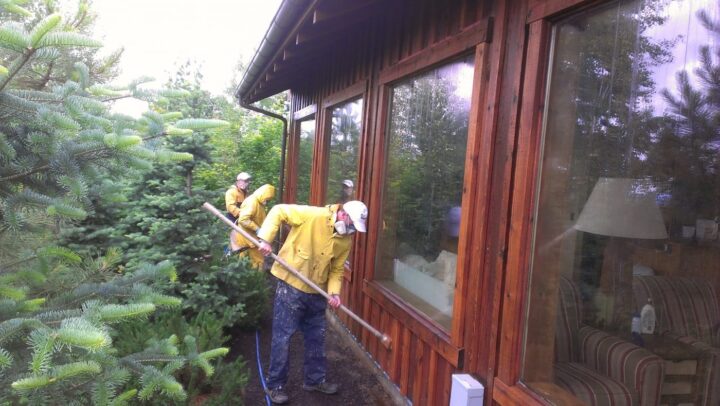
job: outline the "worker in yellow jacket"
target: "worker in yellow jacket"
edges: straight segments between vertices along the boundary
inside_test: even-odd
[[[266,203],[275,197],[275,187],[268,184],[264,184],[244,200],[240,208],[237,223],[242,229],[253,236],[263,223],[266,217]],[[263,254],[259,252],[255,246],[240,233],[235,233],[235,244],[238,248],[240,257],[249,256],[253,265],[261,271],[264,260]]]
[[[246,172],[240,172],[236,177],[236,183],[228,189],[225,194],[226,217],[235,223],[239,215],[241,205],[248,194],[249,186],[252,180],[252,176]],[[230,232],[230,251],[235,252],[240,248],[235,245],[236,234],[235,230]]]
[[[289,399],[283,387],[287,381],[289,364],[288,351],[290,338],[298,329],[303,332],[305,348],[304,390],[332,394],[338,391],[337,385],[326,381],[324,338],[326,326],[325,311],[327,303],[336,308],[341,305],[340,295],[345,261],[349,255],[353,232],[366,232],[367,207],[360,200],[321,207],[281,204],[274,206],[257,232],[260,244],[259,251],[268,256],[273,250],[268,242],[274,239],[282,223],[289,225],[291,229],[278,255],[291,266],[322,288],[331,296],[327,300],[276,262],[270,272],[279,279],[274,300],[271,352],[266,391],[274,403],[285,403]]]
[[[241,205],[248,194],[248,189],[253,177],[246,172],[241,172],[236,177],[236,182],[225,192],[225,201],[226,209],[228,214],[227,217],[231,219],[231,221],[235,222],[239,215]]]

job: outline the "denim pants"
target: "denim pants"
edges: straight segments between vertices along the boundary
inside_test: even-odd
[[[266,384],[268,388],[272,389],[286,384],[288,379],[289,361],[288,357],[290,337],[298,330],[302,331],[304,339],[304,385],[316,385],[324,381],[326,372],[324,343],[326,328],[325,310],[328,302],[322,295],[302,292],[282,281],[278,280],[274,303],[270,362]]]

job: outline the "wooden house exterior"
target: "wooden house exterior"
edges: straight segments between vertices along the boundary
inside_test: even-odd
[[[710,152],[697,160],[664,149],[666,134],[688,120],[664,124],[660,111],[680,111],[683,91],[663,96],[662,89],[682,88],[671,84],[699,46],[716,44],[703,28],[699,12],[707,9],[710,21],[718,17],[718,3],[690,4],[686,1],[508,0],[285,0],[238,90],[240,102],[247,105],[285,90],[291,91],[283,201],[323,205],[333,201],[338,178],[353,178],[356,196],[369,206],[369,231],[356,237],[342,292],[343,303],[393,339],[390,352],[348,317],[339,317],[402,392],[414,405],[440,405],[449,403],[452,373],[470,373],[485,386],[485,404],[717,404],[716,332],[708,332],[708,343],[665,344],[688,354],[673,359],[649,343],[674,329],[664,324],[660,298],[653,296],[659,327],[638,346],[627,324],[644,303],[620,315],[621,296],[638,298],[640,275],[621,267],[628,263],[653,269],[642,278],[678,278],[687,284],[700,279],[708,291],[690,293],[688,307],[703,307],[709,323],[719,323],[716,292],[720,284],[717,235],[718,182],[686,183],[712,191],[694,204],[680,202],[675,182],[683,169],[679,162],[716,159],[718,139],[708,135],[701,147]],[[633,191],[652,190],[664,222],[658,232],[639,236],[598,232],[580,225],[592,190],[606,177],[641,179],[654,184]],[[419,180],[397,167],[396,155],[417,157],[425,147],[406,144],[418,121],[432,119],[436,103],[445,103],[443,112],[458,112],[462,148],[445,151],[433,143],[433,159],[418,164]],[[417,227],[417,245],[445,241],[429,249],[414,247],[403,209],[420,213],[418,199],[407,202],[398,190],[422,189],[428,201],[434,199],[434,188],[424,167],[434,163],[446,177],[458,176],[456,196],[428,209],[427,236]],[[428,303],[437,294],[413,292],[420,280],[411,268],[429,269],[439,261],[439,253],[451,258],[450,303]],[[351,140],[352,174],[336,173],[348,162],[332,160],[337,111],[352,112],[358,137]],[[596,388],[578,389],[563,365],[579,366],[590,379],[613,379],[628,390],[619,401],[605,401]],[[575,324],[585,339],[581,344],[561,340],[561,316]],[[603,344],[609,347],[604,366],[587,364]],[[578,359],[562,357],[562,344],[581,352]],[[697,79],[685,83],[699,91],[715,84]],[[453,212],[458,225],[447,227],[448,219],[436,214]],[[457,136],[445,126],[432,139]],[[631,217],[623,222],[632,230],[645,229]],[[400,282],[401,273],[410,272],[411,283]],[[611,317],[601,317],[603,306],[610,306]],[[689,170],[682,176],[697,180],[700,176]],[[432,87],[456,81],[441,92]],[[444,286],[431,280],[430,292]],[[577,340],[577,329],[569,331],[570,340]],[[673,138],[682,144],[683,135],[676,131]],[[661,34],[682,28],[674,37]],[[705,168],[714,174],[716,161]],[[587,333],[585,323],[598,331]],[[580,305],[572,309],[570,296]]]

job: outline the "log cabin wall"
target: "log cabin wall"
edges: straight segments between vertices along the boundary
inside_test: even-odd
[[[607,23],[618,19],[620,7],[634,2],[602,0],[285,0],[287,8],[268,48],[237,92],[243,102],[253,102],[286,89],[291,91],[291,120],[286,201],[292,201],[297,191],[299,122],[314,119],[316,137],[312,166],[311,204],[325,203],[331,107],[362,96],[363,114],[356,193],[369,207],[368,233],[355,236],[351,268],[345,274],[342,300],[347,306],[391,337],[394,349],[388,351],[349,318],[339,316],[405,396],[417,405],[440,405],[448,403],[452,372],[468,372],[485,384],[485,404],[517,405],[554,404],[583,404],[573,391],[555,381],[558,309],[561,277],[585,271],[576,261],[583,249],[570,226],[582,200],[577,192],[566,202],[573,177],[565,173],[578,143],[572,144],[580,104],[576,98],[579,82],[598,87],[593,75],[580,76],[572,67],[585,58],[582,46],[601,44]],[[409,78],[462,57],[466,65],[471,55],[475,58],[467,137],[452,320],[442,324],[417,310],[375,279],[375,264],[389,250],[381,251],[383,186],[386,170],[390,97],[396,84],[410,83]],[[652,267],[661,275],[694,277],[720,287],[716,264],[718,244],[688,244],[684,226],[682,239],[673,241],[660,253],[655,244],[634,246],[632,260]],[[630,381],[647,383],[647,393],[659,393],[665,382],[676,382],[677,376],[667,381],[629,377]],[[686,396],[695,399],[702,388],[711,388],[718,397],[719,381],[705,386],[698,384]],[[586,20],[599,27],[576,37],[560,32],[579,33]],[[598,72],[615,70],[616,58],[614,45],[611,57]],[[538,238],[558,246],[540,252],[534,246]],[[597,92],[583,95],[585,104],[596,107]],[[630,48],[618,48],[623,58],[634,55]],[[659,403],[678,404],[672,393]],[[577,159],[587,159],[589,151],[578,152]],[[593,261],[605,260],[604,254],[593,254]],[[613,9],[614,19],[601,17]],[[707,404],[718,404],[717,398],[708,398]],[[556,195],[558,206],[548,210]],[[553,237],[569,230],[562,240]],[[697,377],[711,376],[698,369]],[[631,28],[622,30],[640,38]],[[618,169],[602,164],[597,169]],[[560,59],[558,49],[567,52]],[[532,273],[532,297],[529,291]]]
[[[527,296],[529,243],[539,141],[540,116],[542,111],[550,29],[549,18],[598,1],[559,0],[485,1],[460,0],[442,1],[396,1],[378,2],[381,7],[362,26],[331,40],[338,46],[318,57],[314,67],[294,74],[290,85],[291,133],[289,146],[287,201],[293,201],[297,183],[298,119],[315,117],[316,140],[312,167],[311,204],[324,203],[328,140],[326,128],[329,103],[357,96],[363,96],[363,123],[356,194],[370,206],[370,223],[381,214],[383,165],[385,159],[386,89],[387,77],[402,79],[464,52],[476,56],[462,203],[463,210],[453,322],[449,332],[436,327],[410,306],[394,300],[373,284],[378,225],[354,240],[351,270],[346,272],[342,295],[343,303],[393,339],[391,352],[346,316],[339,317],[398,387],[416,405],[441,405],[449,402],[451,374],[458,371],[474,374],[486,387],[486,404],[542,404],[546,402],[519,383]],[[487,28],[487,35],[476,43],[468,42],[466,33]],[[446,59],[436,59],[446,49],[453,50]]]
[[[493,69],[488,59],[489,53],[502,54],[502,50],[484,46],[467,46],[464,53],[475,54],[477,62],[482,64],[476,71],[471,119],[469,141],[466,176],[474,180],[473,185],[464,192],[463,203],[477,220],[465,224],[464,230],[468,237],[465,241],[464,275],[468,275],[463,289],[470,293],[455,292],[461,300],[452,332],[444,332],[426,322],[417,311],[389,299],[371,285],[376,240],[357,238],[353,252],[365,254],[353,256],[352,271],[347,272],[343,289],[343,303],[393,338],[393,349],[389,352],[350,319],[341,314],[340,318],[407,397],[417,405],[447,404],[450,395],[451,373],[465,370],[485,379],[492,363],[488,351],[493,331],[485,321],[491,313],[481,314],[480,301],[493,299],[478,294],[490,281],[481,280],[485,252],[482,248],[486,229],[483,219],[491,205],[482,195],[491,182],[478,171],[479,159],[490,161],[493,141],[489,138],[480,138],[480,132],[491,130],[493,125],[481,119],[479,106]],[[379,139],[385,119],[382,114],[381,75],[389,69],[439,44],[442,48],[469,27],[488,28],[498,6],[489,1],[452,0],[446,1],[386,2],[384,9],[361,27],[337,40],[342,46],[323,56],[316,68],[304,74],[303,80],[290,88],[291,117],[296,112],[315,111],[316,139],[312,173],[311,204],[322,204],[327,168],[323,158],[327,153],[328,140],[324,126],[327,121],[327,101],[342,95],[344,90],[363,84],[363,120],[359,175],[356,194],[370,205],[371,216],[378,215],[382,175],[375,172],[374,162],[383,159],[383,141]],[[296,190],[296,153],[299,126],[291,125],[292,130],[288,163],[288,194]],[[416,70],[405,68],[407,77],[429,67],[424,66]],[[494,83],[489,89],[496,94],[497,90]]]

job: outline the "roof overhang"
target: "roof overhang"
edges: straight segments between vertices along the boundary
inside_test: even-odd
[[[368,20],[378,8],[382,0],[283,0],[260,45],[234,94],[242,104],[252,103],[288,89],[298,76],[298,72],[304,71],[314,65],[334,47],[341,46],[337,40],[342,34],[355,29],[363,22]]]

